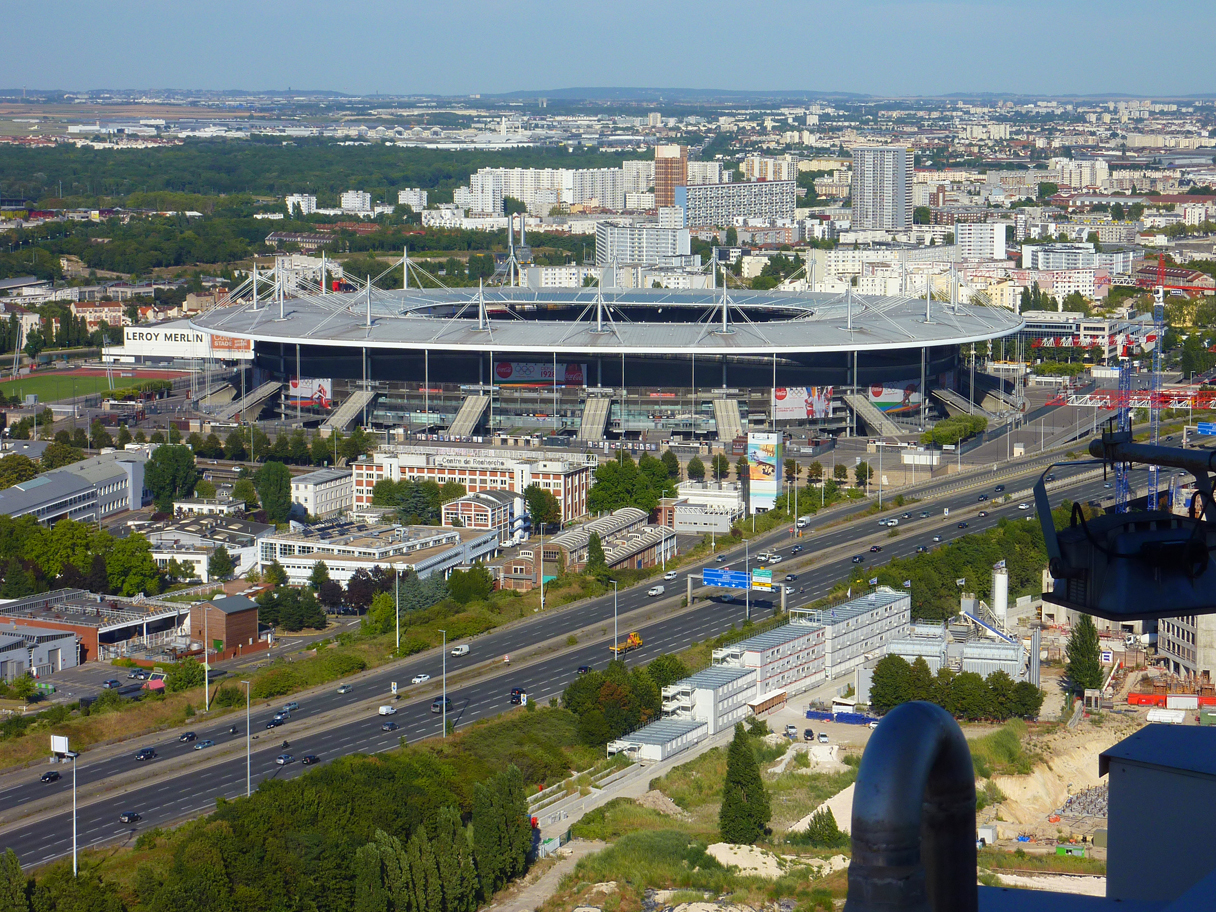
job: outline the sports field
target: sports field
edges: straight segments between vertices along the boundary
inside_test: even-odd
[[[105,392],[112,388],[103,371],[65,370],[37,373],[0,383],[0,391],[9,397],[16,395],[22,399],[27,395],[37,395],[40,402],[48,403],[81,396]],[[115,370],[113,376],[113,390],[128,388],[148,379],[169,379],[180,374],[166,371],[132,371],[128,369],[120,372]]]

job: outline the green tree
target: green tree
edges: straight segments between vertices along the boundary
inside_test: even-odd
[[[324,583],[330,580],[330,576],[328,568],[326,564],[323,560],[318,560],[314,565],[309,577],[309,583],[314,590],[319,590]]]
[[[267,515],[267,521],[278,524],[287,522],[292,509],[291,488],[291,472],[284,464],[277,462],[268,462],[259,469],[255,477],[255,485],[261,504]]]
[[[728,749],[727,763],[719,821],[719,830],[723,841],[736,844],[752,844],[763,835],[771,816],[769,800],[760,775],[759,767],[751,741],[741,724],[737,724],[734,737]]]
[[[36,684],[32,677],[28,675],[21,675],[10,684],[10,690],[14,697],[28,703],[37,691]]]
[[[161,512],[172,512],[174,499],[192,495],[198,480],[194,454],[188,446],[163,445],[157,448],[147,462],[145,469],[145,485],[152,494],[157,510]]]
[[[833,479],[839,483],[847,482],[848,474],[847,466],[837,463],[833,469]]]
[[[599,534],[593,531],[590,535],[588,545],[587,570],[595,576],[607,572],[608,568],[605,554]]]
[[[799,842],[805,840],[807,844],[819,848],[841,848],[849,844],[849,837],[839,829],[833,813],[830,808],[824,807],[814,813],[809,821],[806,829],[800,836]]]
[[[113,439],[100,420],[94,420],[91,425],[90,432],[91,440],[93,449],[113,448],[114,444]]]
[[[247,438],[243,435],[239,429],[234,429],[227,435],[223,447],[223,458],[235,461],[244,461],[248,455],[246,450]]]
[[[881,715],[910,699],[910,678],[911,668],[906,660],[901,656],[890,654],[880,659],[874,668],[870,691],[870,704],[872,709]]]
[[[730,465],[728,457],[724,454],[719,453],[712,456],[711,463],[712,473],[715,480],[720,481],[729,477]]]
[[[854,468],[854,475],[856,483],[858,487],[864,487],[872,479],[873,471],[866,461],[861,461],[856,464]]]
[[[41,468],[45,471],[57,469],[85,459],[83,451],[70,445],[56,441],[48,445],[41,459]]]
[[[655,685],[660,688],[674,683],[690,675],[688,667],[678,656],[671,654],[664,654],[657,657],[646,666],[648,672]]]
[[[736,480],[742,482],[749,477],[749,462],[746,456],[740,456],[735,465]]]
[[[449,575],[448,582],[449,592],[453,600],[462,605],[488,599],[493,589],[493,579],[487,569],[482,564],[477,564],[466,570],[455,570]]]
[[[817,460],[811,463],[808,467],[808,480],[816,484],[820,483],[824,474],[824,468],[821,462]]]
[[[215,485],[209,480],[201,477],[195,484],[195,496],[206,499],[215,499],[217,492]]]
[[[666,468],[670,479],[676,481],[680,480],[681,468],[679,460],[674,452],[669,449],[664,451],[661,460]]]
[[[275,587],[280,587],[287,586],[289,578],[285,569],[276,559],[267,566],[263,572],[263,580],[268,584]]]
[[[1040,182],[1038,185],[1038,199],[1047,199],[1059,192],[1059,185],[1053,182]]]
[[[166,676],[165,681],[166,690],[170,692],[177,692],[204,685],[205,680],[205,673],[203,665],[197,660],[192,657],[187,657],[177,663]]]
[[[160,572],[151,553],[149,542],[141,535],[136,534],[115,540],[106,560],[110,590],[128,597],[139,594],[154,595],[160,592]]]
[[[12,848],[8,848],[0,857],[0,912],[28,912],[30,888],[29,880],[22,870],[16,854]]]
[[[10,454],[0,458],[0,489],[5,489],[32,479],[38,475],[38,467],[29,457],[19,454]]]
[[[926,206],[916,206],[913,212],[913,223],[923,225],[930,224],[932,216],[930,207]]]
[[[905,683],[906,701],[931,700],[932,695],[933,679],[932,673],[924,657],[918,655],[909,667]]]
[[[245,503],[253,509],[257,509],[260,504],[257,491],[251,478],[245,477],[237,479],[233,486],[233,498],[238,501]]]
[[[705,465],[699,457],[693,456],[689,461],[686,469],[689,480],[700,482],[704,480],[706,472]]]
[[[219,544],[208,560],[208,576],[214,580],[225,580],[231,577],[236,568],[236,563],[227,548]]]
[[[116,438],[116,443],[119,448],[123,448],[132,442],[133,438],[126,424],[120,425],[118,434]]]
[[[1082,613],[1073,628],[1066,647],[1066,673],[1072,687],[1078,691],[1101,686],[1103,676],[1100,660],[1100,643],[1098,633],[1092,617]]]
[[[527,510],[535,528],[546,527],[561,520],[560,505],[552,491],[535,484],[531,484],[524,490],[524,499]]]

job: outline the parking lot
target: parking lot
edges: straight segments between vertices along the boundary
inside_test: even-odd
[[[796,725],[798,732],[798,740],[803,740],[804,731],[808,728],[813,729],[817,740],[820,732],[826,732],[828,736],[828,743],[839,745],[847,751],[862,751],[868,741],[871,731],[866,725],[851,725],[806,719],[807,701],[805,695],[800,695],[782,707],[764,715],[772,731],[779,734],[784,732],[786,725],[791,724]]]

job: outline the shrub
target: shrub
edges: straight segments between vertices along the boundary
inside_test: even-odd
[[[252,684],[251,693],[252,698],[259,699],[281,696],[290,693],[300,685],[300,678],[293,669],[286,667],[279,667],[269,669],[258,676]]]

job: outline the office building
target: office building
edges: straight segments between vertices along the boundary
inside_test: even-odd
[[[623,209],[625,202],[625,171],[619,168],[582,169],[483,168],[471,177],[467,193],[458,188],[453,197],[456,205],[477,213],[499,214],[502,210],[502,198],[510,197],[523,203],[530,214],[547,217],[554,206],[593,206],[616,210]]]
[[[285,197],[285,203],[289,214],[307,215],[315,213],[317,206],[317,199],[315,195],[309,194],[292,194]]]
[[[437,527],[433,526],[369,525],[354,522],[334,521],[306,527],[293,522],[291,530],[267,535],[259,542],[259,567],[263,570],[275,560],[283,566],[291,583],[299,585],[308,581],[317,563],[324,561],[332,579],[345,584],[360,570],[370,572],[378,566],[391,573],[410,571],[423,578],[436,574],[447,576],[451,570],[496,556],[500,547],[498,533],[494,530]]]
[[[404,205],[409,206],[414,212],[420,212],[426,208],[428,204],[428,191],[417,188],[409,188],[398,191],[398,205]]]
[[[218,547],[224,547],[234,562],[234,575],[240,576],[257,566],[258,541],[274,531],[275,526],[228,517],[212,515],[197,517],[185,517],[142,526],[140,531],[151,545],[153,558],[162,569],[172,560],[193,568],[195,577],[205,582],[209,581],[209,559]]]
[[[508,491],[492,490],[472,493],[442,505],[442,526],[496,531],[500,542],[505,548],[527,538],[528,520],[522,495]]]
[[[76,667],[77,661],[76,635],[71,631],[46,628],[28,627],[0,623],[0,681],[10,682],[28,673],[35,677],[44,677],[66,668]]]
[[[596,229],[596,264],[602,268],[611,265],[629,266],[634,265],[656,265],[671,257],[681,257],[690,255],[690,234],[687,228],[640,227],[616,225],[600,222]]]
[[[372,208],[370,193],[356,190],[350,190],[341,194],[340,201],[340,207],[343,212],[356,213],[370,212]]]
[[[306,515],[321,518],[327,518],[347,511],[353,506],[352,470],[346,469],[327,468],[291,478],[291,494],[292,502],[300,506]]]
[[[692,228],[732,226],[738,219],[794,219],[797,196],[797,185],[795,181],[763,181],[759,182],[738,182],[677,187],[674,193],[675,205],[684,207],[686,224]],[[656,188],[656,202],[661,206],[658,193]]]
[[[654,174],[654,182],[655,202],[657,207],[668,207],[676,204],[675,199],[676,188],[688,185],[688,166],[687,147],[679,145],[660,145],[655,147]]]
[[[593,462],[544,459],[529,460],[510,453],[499,455],[489,450],[474,456],[415,451],[403,446],[396,452],[384,449],[353,464],[354,503],[355,509],[371,505],[374,486],[379,480],[433,480],[442,485],[450,481],[463,485],[469,493],[490,490],[506,490],[521,494],[534,483],[550,491],[557,498],[563,522],[585,515],[587,494],[590,488],[594,466]]]
[[[964,261],[1006,260],[1006,224],[1002,222],[987,222],[973,223],[961,222],[955,225],[955,242],[960,259]]]
[[[853,150],[852,187],[852,229],[894,230],[910,227],[912,223],[911,191],[913,179],[913,156],[909,148],[894,146],[857,146]]]
[[[103,454],[41,475],[0,492],[0,513],[14,517],[33,515],[39,522],[49,526],[64,518],[85,522],[93,522],[122,511],[139,509],[151,499],[144,485],[144,470],[149,450],[134,450]]]

